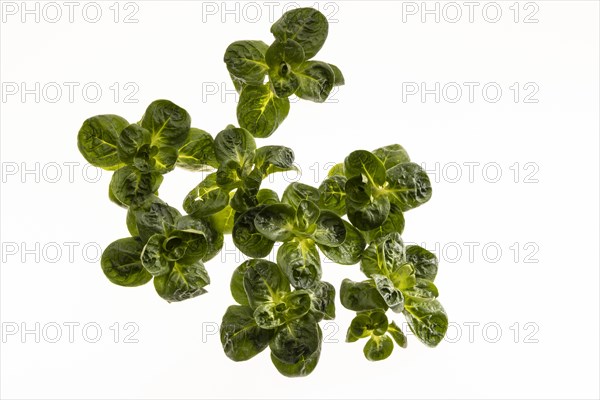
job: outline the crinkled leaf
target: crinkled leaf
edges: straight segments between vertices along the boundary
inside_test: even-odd
[[[226,206],[225,208],[209,217],[215,229],[224,234],[231,234],[234,225],[235,215],[236,211],[230,206]]]
[[[286,241],[291,239],[294,235],[295,209],[287,204],[273,204],[265,207],[256,215],[254,222],[257,230],[263,235],[273,241]]]
[[[346,230],[344,222],[338,215],[330,211],[322,210],[316,222],[316,230],[312,233],[312,237],[318,245],[323,245],[331,247],[336,247],[342,245],[346,237]]]
[[[156,100],[149,105],[140,123],[140,125],[151,132],[152,138],[152,144],[158,147],[167,146],[178,148],[185,143],[190,131],[191,123],[191,118],[186,110],[167,100]]]
[[[256,260],[246,265],[243,281],[244,289],[247,295],[249,304],[253,309],[262,303],[278,301],[281,296],[290,291],[289,282],[277,264],[266,260]]]
[[[293,206],[296,209],[302,200],[309,200],[313,202],[318,203],[319,199],[319,193],[318,189],[308,185],[297,182],[295,182],[288,185],[284,191],[281,200],[282,203],[286,203]]]
[[[269,345],[273,356],[274,356],[280,361],[287,364],[295,364],[302,360],[307,358],[320,348],[321,344],[321,337],[318,325],[311,317],[292,320],[283,327],[277,331]]]
[[[382,225],[372,230],[364,232],[365,237],[367,242],[371,242],[390,233],[394,233],[402,234],[405,226],[405,221],[403,213],[399,206],[393,203],[390,203],[390,210],[387,217]]]
[[[442,341],[446,333],[448,326],[448,318],[444,309],[437,299],[427,302],[415,302],[417,303],[408,302],[405,306],[404,314],[411,330],[417,338],[429,347],[435,347]]]
[[[312,314],[319,320],[323,319],[330,320],[335,319],[335,288],[332,284],[319,280],[311,290],[312,304]]]
[[[347,221],[343,221],[346,231],[345,241],[339,246],[332,247],[319,244],[318,246],[325,256],[336,263],[344,265],[352,265],[359,262],[366,246],[366,242],[361,232],[349,223]]]
[[[343,306],[348,309],[354,311],[366,311],[376,309],[382,309],[386,310],[388,307],[385,301],[381,296],[372,280],[360,282],[354,282],[349,279],[344,279],[341,286],[340,293],[340,299]]]
[[[257,326],[253,316],[253,310],[246,306],[233,305],[228,307],[223,317],[220,329],[220,338],[225,354],[234,361],[245,361],[250,359],[261,352],[267,347],[273,336],[274,330],[265,330]]]
[[[396,312],[402,312],[404,305],[404,298],[403,294],[400,290],[396,289],[393,282],[386,276],[377,274],[373,274],[372,278],[378,291],[381,296],[385,301],[389,308]]]
[[[145,242],[154,234],[165,234],[174,229],[176,222],[181,215],[177,209],[173,208],[156,196],[151,196],[145,203],[132,209],[135,217],[137,228],[141,239]]]
[[[250,132],[243,128],[227,127],[226,129],[218,133],[214,141],[214,149],[217,160],[221,165],[232,162],[239,167],[244,166],[248,160],[252,160],[256,149],[256,144],[254,139]]]
[[[260,205],[266,205],[275,204],[280,202],[278,194],[274,191],[270,189],[269,189],[264,188],[259,190],[257,194],[257,199]]]
[[[379,158],[384,165],[385,169],[387,170],[399,164],[410,162],[409,156],[405,149],[399,144],[394,144],[386,146],[377,149],[372,152],[377,158]]]
[[[395,322],[392,321],[389,325],[388,328],[387,333],[393,338],[397,345],[398,345],[403,348],[407,348],[407,339],[401,328],[397,326]]]
[[[266,237],[257,230],[254,221],[256,216],[265,206],[261,205],[250,209],[237,217],[234,224],[232,232],[232,238],[235,245],[241,252],[250,257],[259,258],[266,257],[271,251],[275,242]]]
[[[142,241],[137,238],[125,238],[116,240],[106,247],[101,257],[101,267],[106,277],[113,283],[120,286],[133,287],[145,284],[153,278],[143,266],[141,260],[141,255],[143,247]]]
[[[345,187],[347,179],[343,176],[339,175],[335,175],[325,179],[321,184],[318,189],[320,196],[318,204],[320,208],[332,211],[341,217],[346,213],[346,205],[345,200],[346,196]]]
[[[204,287],[210,283],[210,279],[201,260],[189,265],[180,264],[177,262],[173,263],[173,267],[169,273],[154,277],[154,285],[157,292],[161,297],[169,302],[177,302],[196,297],[205,293]]]
[[[281,98],[286,98],[295,93],[300,84],[299,79],[294,70],[304,62],[305,58],[304,50],[296,41],[292,40],[281,41],[276,40],[269,48],[266,54],[266,61],[269,66],[269,77],[271,88],[276,95]]]
[[[363,150],[358,150],[351,153],[344,161],[344,170],[347,177],[350,178],[357,176],[362,176],[369,183],[373,185],[380,186],[384,185],[386,178],[386,170],[383,163],[371,152]]]
[[[92,165],[107,170],[116,170],[122,166],[117,151],[117,143],[120,132],[130,124],[123,118],[116,115],[99,115],[88,119],[84,122],[78,133],[78,149],[87,161]]]
[[[139,125],[134,123],[129,125],[122,129],[118,137],[117,144],[117,151],[120,161],[131,166],[134,162],[134,158],[142,146],[151,144],[152,138],[151,132]]]
[[[229,203],[229,192],[217,185],[216,180],[216,173],[211,173],[191,191],[186,197],[183,204],[183,208],[187,213],[196,217],[205,217],[216,213],[224,209]]]
[[[307,59],[314,57],[325,43],[328,33],[328,23],[327,19],[322,13],[315,9],[306,7],[307,8],[300,8],[288,11],[277,21],[271,26],[271,31],[275,38],[281,41],[285,41],[290,39],[294,40],[300,44],[304,50]]]
[[[261,172],[264,177],[271,173],[276,172],[280,172],[294,169],[294,153],[292,149],[284,146],[264,146],[257,149],[254,161],[256,166]]]
[[[261,138],[270,137],[283,122],[289,113],[290,105],[288,98],[283,98],[277,97],[271,89],[269,84],[249,85],[244,87],[241,93],[237,107],[237,118],[240,126],[250,132],[254,137]]]
[[[393,341],[389,336],[385,335],[386,336],[374,336],[369,339],[365,345],[363,352],[366,358],[370,361],[380,361],[385,359],[389,357],[393,350]]]
[[[149,239],[143,249],[141,256],[141,262],[145,269],[153,276],[159,276],[168,273],[172,267],[171,262],[164,254],[162,246],[166,238],[163,234],[154,234]]]
[[[334,86],[340,86],[345,84],[345,79],[342,72],[336,65],[330,64],[329,63],[329,67],[333,70],[334,74]]]
[[[277,262],[281,267],[293,287],[297,289],[311,289],[321,278],[322,271],[321,270],[320,257],[316,246],[312,240],[308,239],[306,240],[293,240],[282,244],[279,248],[277,254]]]
[[[224,240],[223,233],[218,231],[209,220],[201,218],[195,218],[191,216],[183,216],[177,220],[176,229],[183,230],[192,230],[203,233],[207,243],[207,247],[205,255],[201,258],[204,263],[215,257],[222,249]]]
[[[147,173],[143,173],[131,166],[126,166],[114,172],[110,184],[110,191],[117,201],[129,206],[142,202],[148,197],[157,191],[164,177],[157,172]]]
[[[312,225],[316,224],[319,219],[320,214],[320,210],[318,206],[313,202],[308,200],[302,200],[298,205],[296,210],[295,221],[295,226],[299,231],[303,232],[307,232],[314,229]]]
[[[348,218],[352,224],[360,230],[367,231],[375,229],[381,226],[388,217],[390,209],[390,202],[386,196],[379,196],[374,198],[366,204],[357,203],[350,199],[349,193],[346,201],[346,205]]]
[[[370,278],[375,274],[380,274],[389,277],[403,265],[406,261],[403,242],[399,234],[393,233],[386,236],[378,238],[371,243],[364,252],[361,261],[361,271]]]
[[[428,280],[420,278],[416,278],[416,283],[411,287],[403,290],[403,294],[412,302],[415,303],[421,301],[429,301],[433,300],[439,296],[439,292],[437,288],[434,283]]]
[[[265,60],[265,55],[269,46],[261,41],[236,41],[229,45],[224,56],[224,61],[230,74],[233,78],[246,84],[262,84],[268,70],[268,67]]]
[[[412,245],[406,247],[406,260],[414,266],[415,270],[415,274],[417,278],[421,278],[429,280],[433,282],[437,274],[438,268],[438,261],[435,255],[427,250],[419,246]]]
[[[386,191],[390,200],[398,205],[403,212],[417,207],[425,203],[431,198],[432,192],[431,184],[428,175],[418,164],[412,163],[404,163],[395,166],[387,171],[387,179],[389,186]]]
[[[187,139],[184,144],[180,147],[176,165],[184,169],[194,171],[205,171],[214,168],[218,168],[219,164],[217,161],[214,149],[214,140],[210,134],[200,129],[195,128],[191,128]]]
[[[304,63],[295,71],[299,81],[299,86],[295,93],[300,98],[319,103],[325,102],[330,94],[335,82],[335,75],[329,64],[317,61],[309,61]]]

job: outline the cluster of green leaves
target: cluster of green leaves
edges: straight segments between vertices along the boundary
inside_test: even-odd
[[[278,264],[262,259],[251,259],[241,264],[234,272],[231,281],[231,294],[239,305],[230,306],[223,317],[220,333],[221,341],[226,355],[234,361],[245,361],[255,356],[269,346],[271,351],[271,360],[281,374],[288,376],[303,376],[311,373],[317,364],[321,351],[322,333],[318,323],[323,319],[333,319],[335,315],[335,289],[331,284],[321,281],[308,288],[291,290],[289,279]]]
[[[400,236],[404,229],[404,213],[428,201],[432,195],[429,178],[420,166],[412,162],[402,146],[395,144],[371,151],[355,150],[341,163],[334,166],[319,188],[292,182],[281,195],[260,185],[269,174],[294,169],[294,152],[285,146],[257,146],[255,138],[269,137],[288,115],[291,94],[315,102],[324,102],[334,86],[345,83],[341,71],[335,65],[312,60],[324,43],[328,33],[327,19],[315,9],[301,8],[287,12],[270,28],[276,40],[270,47],[259,41],[235,41],[226,51],[225,62],[240,95],[237,113],[239,127],[229,125],[215,136],[191,126],[191,118],[184,109],[165,99],[152,102],[139,122],[131,124],[117,115],[100,115],[86,120],[78,134],[78,148],[90,164],[114,172],[109,187],[109,199],[127,210],[126,223],[131,237],[116,240],[102,252],[101,267],[108,280],[120,286],[140,286],[152,280],[157,294],[170,303],[201,296],[210,280],[204,264],[220,252],[226,234],[231,234],[234,245],[250,259],[236,268],[231,279],[231,294],[237,303],[226,310],[220,332],[225,354],[235,361],[248,360],[269,346],[273,364],[285,376],[304,376],[314,371],[320,356],[323,336],[318,322],[335,317],[335,287],[322,280],[321,254],[341,266],[359,264],[368,279],[362,282],[343,280],[340,291],[341,305],[358,313],[348,329],[347,342],[369,337],[363,352],[372,361],[387,359],[395,345],[406,347],[406,337],[400,327],[386,317],[388,309],[404,315],[412,332],[428,346],[436,346],[443,338],[449,323],[433,282],[437,273],[437,258],[422,247],[404,245]],[[183,201],[184,216],[157,196],[164,175],[176,167],[206,173],[203,180],[190,191]],[[275,263],[264,260],[279,241]]]
[[[240,95],[237,111],[238,124],[256,137],[264,138],[269,136],[278,128],[288,115],[290,107],[289,96],[295,95],[302,99],[320,103],[326,101],[334,86],[344,85],[344,78],[340,69],[333,64],[312,60],[323,46],[328,35],[328,21],[323,14],[313,8],[300,8],[286,13],[272,25],[271,31],[276,39],[270,46],[263,42],[256,40],[236,41],[227,48],[224,59],[233,82]]]

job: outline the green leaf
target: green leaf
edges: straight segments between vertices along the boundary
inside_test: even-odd
[[[343,279],[340,291],[340,299],[343,306],[348,309],[354,311],[366,311],[376,309],[381,309],[386,310],[388,307],[385,301],[381,296],[372,280],[360,282],[354,282],[349,279]]]
[[[269,48],[266,54],[266,61],[269,66],[269,78],[272,90],[279,98],[286,98],[295,93],[300,84],[299,79],[294,70],[300,66],[304,62],[305,58],[304,50],[298,43],[293,40],[281,41],[276,40]]]
[[[145,284],[153,278],[144,268],[140,259],[143,247],[142,241],[138,238],[126,238],[119,239],[111,243],[103,252],[101,258],[101,267],[106,277],[113,283],[120,286],[133,287]]]
[[[281,41],[294,40],[300,44],[304,50],[307,59],[314,57],[325,43],[328,33],[328,22],[326,17],[318,11],[312,8],[298,8],[287,12],[277,21],[271,26],[271,31],[275,38]]]
[[[217,213],[229,205],[229,192],[218,186],[216,180],[216,173],[211,173],[186,196],[183,205],[184,210],[189,214],[199,218],[200,217],[205,217]]]
[[[143,242],[147,242],[152,235],[157,234],[165,234],[173,230],[178,219],[181,215],[178,210],[170,206],[159,198],[155,196],[150,196],[146,202],[136,207],[132,208],[135,217],[137,229]]]
[[[292,170],[294,169],[294,153],[292,149],[282,146],[264,146],[257,149],[254,160],[256,166],[261,172],[263,177],[271,173]]]
[[[350,199],[350,191],[348,191],[348,196],[346,200],[346,203],[348,218],[353,225],[359,229],[365,231],[373,230],[383,225],[389,214],[390,210],[390,202],[386,196],[379,196],[374,198],[365,204],[358,203]],[[348,184],[353,180],[349,180],[347,183],[346,188],[348,188]]]
[[[344,265],[352,265],[359,262],[366,246],[366,242],[361,232],[349,223],[345,221],[343,221],[346,232],[346,236],[344,242],[339,246],[332,247],[319,244],[318,246],[325,256],[336,263]]]
[[[286,306],[286,310],[284,316],[286,322],[289,322],[295,319],[300,318],[306,315],[311,309],[313,304],[312,299],[311,293],[305,290],[296,290],[288,294],[283,297],[283,302]]]
[[[366,276],[370,277],[376,274],[380,274],[390,278],[393,272],[397,271],[406,261],[403,242],[399,234],[393,233],[386,236],[378,238],[371,243],[364,252],[361,261],[361,270]]]
[[[244,212],[258,205],[257,195],[262,181],[262,174],[255,168],[246,176],[244,178],[235,192],[230,203],[231,207],[238,212]]]
[[[385,359],[389,357],[393,350],[393,342],[391,338],[387,336],[372,336],[366,344],[363,350],[365,357],[370,361],[380,361]]]
[[[155,234],[150,237],[143,249],[141,256],[141,262],[144,267],[151,275],[156,276],[165,275],[163,274],[169,273],[172,267],[171,262],[163,253],[162,245],[166,238],[163,234]]]
[[[227,206],[220,211],[214,214],[209,217],[212,222],[215,229],[224,234],[231,234],[233,229],[236,211],[230,206]]]
[[[433,300],[439,296],[439,292],[437,288],[434,283],[428,280],[420,278],[416,278],[416,283],[411,287],[403,290],[403,294],[405,295],[407,299],[413,303],[424,301],[429,301]]]
[[[302,357],[297,363],[293,364],[286,363],[277,358],[272,352],[271,359],[274,365],[281,374],[287,377],[303,377],[309,375],[316,367],[318,363],[320,356],[321,349],[319,346],[318,350],[313,353],[307,357]]]
[[[333,70],[334,74],[334,86],[341,86],[345,84],[345,79],[343,75],[341,70],[335,65],[329,63],[329,67]]]
[[[387,170],[394,167],[399,164],[410,162],[410,159],[407,152],[401,145],[397,144],[394,144],[386,146],[377,149],[372,152],[377,158],[379,158],[384,165],[385,169]]]
[[[286,203],[293,206],[296,209],[302,200],[309,200],[313,202],[318,203],[319,199],[319,193],[318,189],[308,185],[297,182],[295,182],[288,185],[284,191],[281,201],[282,203]]]
[[[210,134],[200,129],[195,128],[191,128],[187,139],[179,150],[176,166],[192,171],[204,171],[219,167],[214,150],[214,140]]]
[[[127,228],[132,237],[139,236],[139,232],[137,226],[137,224],[134,212],[132,208],[128,208],[127,214],[126,217],[126,222]]]
[[[142,127],[150,131],[152,136],[152,144],[158,147],[167,146],[178,148],[184,144],[189,134],[191,123],[191,118],[187,111],[168,100],[156,100],[149,105],[140,123]]]
[[[321,184],[318,189],[320,196],[318,204],[320,208],[332,211],[341,217],[346,213],[346,205],[345,200],[346,196],[345,187],[347,179],[343,176],[339,175],[335,175],[325,179]]]
[[[345,177],[344,164],[345,163],[337,163],[339,164],[335,164],[328,172],[328,177],[331,177],[339,175]]]
[[[408,302],[405,306],[404,314],[411,330],[420,341],[430,347],[435,347],[442,341],[446,333],[448,326],[448,318],[444,309],[437,299],[427,302],[418,302],[416,303]]]
[[[86,160],[92,165],[107,170],[117,170],[122,166],[117,151],[117,141],[120,133],[129,123],[122,117],[115,115],[99,115],[88,119],[84,122],[78,133],[78,149]]]
[[[191,264],[203,259],[207,252],[208,248],[208,243],[204,232],[191,229],[185,230],[177,230],[170,232],[162,246],[163,247],[162,251],[166,258],[172,261],[177,261],[182,264]]]
[[[118,137],[117,144],[117,151],[120,161],[129,165],[133,165],[135,157],[142,146],[151,144],[151,132],[137,124],[134,123],[129,125],[122,129]]]
[[[364,232],[367,242],[371,242],[379,238],[387,235],[391,233],[395,233],[402,234],[404,229],[405,223],[404,215],[399,206],[393,203],[390,203],[390,210],[387,217],[382,225],[376,228],[366,232]]]
[[[371,323],[371,319],[368,314],[364,313],[360,313],[355,316],[351,322],[347,332],[346,338],[346,342],[355,342],[360,339],[370,336],[372,331]]]
[[[402,312],[404,305],[404,298],[403,294],[400,290],[396,289],[393,282],[386,276],[377,274],[373,274],[372,278],[375,283],[377,290],[388,306],[391,309],[395,312]]]
[[[311,308],[312,303],[310,294],[305,291],[295,291],[283,297],[283,301],[279,302],[273,302],[260,304],[254,311],[254,317],[258,325],[264,329],[272,329],[278,327],[295,319],[300,318],[307,314]]]
[[[308,358],[320,348],[321,344],[321,334],[317,323],[310,317],[292,320],[283,327],[277,330],[269,345],[273,356],[283,363],[288,364],[295,364]]]
[[[346,235],[346,230],[344,222],[340,217],[331,211],[322,210],[316,222],[316,229],[312,235],[312,237],[317,244],[333,247],[340,246],[345,241]]]
[[[235,245],[241,252],[250,257],[259,258],[266,257],[271,251],[275,242],[271,240],[259,232],[254,223],[256,217],[266,206],[262,205],[250,209],[237,217],[234,224],[232,232],[232,238]]]
[[[222,165],[233,162],[239,169],[253,159],[256,146],[254,138],[246,129],[240,128],[229,127],[218,133],[215,138],[214,145],[215,154],[218,162]]]
[[[110,201],[122,208],[128,209],[130,207],[126,204],[125,204],[118,199],[116,197],[110,185],[109,184],[108,196]]]
[[[371,152],[363,150],[358,150],[353,152],[345,159],[344,168],[345,173],[348,178],[352,178],[358,176],[362,176],[364,181],[376,186],[382,186],[386,181],[386,170],[383,163]]]
[[[260,205],[266,205],[275,204],[280,202],[278,194],[274,191],[270,189],[269,189],[264,188],[259,190],[257,194],[257,199]]]
[[[281,98],[276,96],[271,89],[269,84],[260,84],[258,85],[248,85],[243,88],[239,100],[237,108],[237,118],[240,126],[250,132],[254,137],[261,138],[270,137],[283,122],[289,113],[290,103],[287,98]]]
[[[335,319],[335,288],[332,284],[322,281],[318,281],[311,290],[312,304],[312,315],[316,317],[319,322],[322,319],[331,320]]]
[[[389,325],[388,328],[387,333],[393,338],[397,345],[398,345],[403,348],[407,348],[407,339],[401,328],[397,326],[395,322],[392,321]]]
[[[261,261],[257,259],[252,259],[245,261],[236,268],[233,273],[231,278],[230,285],[230,290],[233,297],[235,301],[241,305],[249,306],[249,302],[244,286],[244,277],[245,273],[249,266]]]
[[[224,57],[224,61],[230,74],[239,81],[245,84],[262,84],[268,70],[268,66],[265,60],[265,55],[269,46],[261,41],[236,41],[227,47]]]
[[[314,229],[312,226],[318,222],[320,215],[320,210],[318,206],[311,201],[307,200],[302,200],[298,205],[296,210],[295,221],[295,227],[301,232],[307,232]]]
[[[293,287],[297,289],[312,289],[320,279],[322,274],[319,253],[313,241],[309,239],[303,240],[293,240],[283,243],[279,248],[277,254],[277,262],[281,267]]]
[[[438,268],[438,261],[435,255],[427,250],[419,246],[412,245],[406,247],[406,260],[414,266],[415,270],[415,274],[417,278],[421,278],[429,280],[433,282],[437,274]]]
[[[157,191],[163,179],[162,175],[156,172],[148,173],[143,173],[131,166],[126,166],[114,172],[110,184],[110,191],[118,202],[122,203],[129,206],[142,202],[148,197]]]
[[[201,218],[195,218],[191,216],[183,216],[177,220],[176,229],[181,230],[193,230],[198,232],[202,232],[206,239],[207,245],[206,254],[202,257],[202,261],[206,262],[215,257],[222,249],[224,240],[223,233],[218,231],[209,220]]]
[[[255,226],[258,231],[267,238],[273,241],[286,241],[291,239],[294,235],[294,231],[295,212],[294,208],[286,204],[273,204],[265,207],[257,214],[254,220]]]
[[[398,205],[403,212],[417,207],[425,203],[431,198],[432,192],[431,184],[427,173],[418,165],[414,163],[403,163],[392,168],[387,171],[387,180],[389,184],[387,191],[390,200]]]
[[[274,331],[261,329],[256,323],[253,316],[253,310],[246,306],[240,306],[234,305],[228,307],[223,317],[220,330],[220,335],[221,341],[225,354],[234,361],[245,361],[250,359],[265,349],[273,337]]]
[[[278,265],[272,262],[264,260],[256,260],[246,265],[246,270],[244,274],[243,283],[245,291],[247,295],[250,306],[254,309],[259,305],[268,302],[278,302],[281,297],[290,291],[289,282],[282,272]]]
[[[169,302],[177,302],[196,297],[205,293],[204,287],[210,283],[208,274],[204,267],[202,261],[196,261],[195,263],[187,265],[181,264],[177,262],[173,263],[173,267],[169,273],[154,277],[154,285],[157,292],[161,297]]]
[[[299,86],[295,93],[300,98],[319,103],[325,102],[330,94],[335,82],[335,74],[328,63],[317,61],[309,61],[302,64],[296,72],[299,82]]]

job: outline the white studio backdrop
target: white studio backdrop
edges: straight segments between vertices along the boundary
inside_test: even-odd
[[[599,139],[599,3],[594,1],[472,2],[317,1],[296,3],[168,1],[24,2],[2,1],[0,34],[1,126],[1,320],[2,324],[0,392],[2,398],[124,399],[278,398],[598,398],[599,354],[598,163]],[[258,143],[293,147],[301,174],[282,175],[265,185],[280,191],[292,180],[317,186],[329,167],[354,150],[399,143],[430,172],[434,193],[431,202],[408,213],[404,241],[418,243],[438,254],[441,265],[436,283],[451,322],[445,342],[429,350],[410,334],[408,349],[396,349],[389,359],[375,364],[364,359],[361,343],[345,344],[345,331],[354,314],[337,303],[337,319],[323,326],[325,341],[319,365],[309,377],[291,380],[278,374],[266,352],[245,363],[233,363],[223,353],[217,331],[224,309],[234,302],[229,292],[230,273],[243,260],[228,240],[223,254],[206,264],[212,280],[206,295],[175,305],[159,299],[151,285],[133,289],[114,286],[101,274],[99,252],[115,239],[127,236],[124,211],[107,200],[110,173],[88,166],[76,147],[76,135],[83,121],[92,115],[114,113],[136,122],[151,101],[166,97],[189,111],[194,125],[214,135],[235,119],[236,97],[222,58],[226,46],[243,39],[273,40],[268,28],[289,6],[317,6],[330,20],[329,38],[317,57],[340,66],[347,81],[325,105],[301,101],[292,104],[289,117],[274,135]],[[180,210],[183,197],[203,176],[179,170],[166,175],[160,196]],[[325,263],[323,278],[338,287],[343,278],[363,279],[358,267]]]

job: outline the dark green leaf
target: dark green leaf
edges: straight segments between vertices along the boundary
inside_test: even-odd
[[[333,70],[335,79],[334,80],[334,86],[340,86],[345,84],[345,79],[343,75],[341,70],[336,66],[332,64],[329,64],[329,67]]]
[[[312,235],[312,236],[316,243],[331,247],[336,247],[342,245],[346,237],[346,229],[343,220],[337,215],[331,211],[323,210],[320,214],[316,223],[316,229]]]
[[[386,276],[377,274],[373,274],[372,277],[376,287],[378,291],[381,296],[385,301],[389,308],[396,312],[402,312],[404,305],[404,298],[403,294],[400,290],[396,289],[393,282]]]
[[[318,325],[312,318],[308,318],[296,319],[291,321],[277,331],[269,345],[273,355],[280,361],[287,364],[295,364],[302,360],[307,358],[320,348],[321,344],[321,337]]]
[[[211,173],[187,195],[182,206],[187,213],[196,217],[205,217],[216,213],[224,209],[229,203],[229,192],[218,186],[216,182],[216,173]]]
[[[346,338],[346,342],[354,342],[362,338],[370,336],[372,331],[371,320],[368,314],[364,313],[360,313],[355,316],[351,322],[347,332]]]
[[[132,208],[128,208],[127,214],[126,217],[126,223],[128,230],[132,237],[139,236],[139,232],[137,226],[137,224],[134,212]]]
[[[292,170],[294,169],[294,153],[292,149],[282,146],[264,146],[257,149],[254,161],[256,166],[261,172],[264,177],[271,173]]]
[[[354,282],[348,279],[344,279],[341,286],[340,293],[340,298],[341,302],[344,307],[353,311],[366,311],[376,309],[382,309],[386,310],[388,307],[385,301],[381,296],[376,288],[375,283],[371,280],[360,282]]]
[[[319,193],[318,189],[308,185],[297,182],[295,182],[288,185],[283,194],[281,199],[282,203],[286,203],[293,206],[296,209],[302,200],[309,200],[313,202],[318,203],[319,199]]]
[[[117,154],[117,141],[120,133],[129,123],[122,117],[115,115],[99,115],[88,119],[84,122],[78,133],[78,146],[79,150],[86,160],[92,165],[107,170],[118,170],[122,165]]]
[[[296,72],[299,82],[299,86],[295,93],[300,98],[319,103],[325,102],[330,94],[335,82],[335,75],[329,64],[317,61],[308,61],[301,65]]]
[[[349,223],[345,221],[343,221],[346,231],[346,236],[344,241],[340,246],[332,247],[319,244],[318,246],[326,257],[338,264],[347,265],[352,265],[359,262],[366,246],[366,242],[361,232]]]
[[[298,43],[293,40],[281,41],[276,40],[269,48],[266,54],[266,61],[269,66],[269,78],[272,89],[277,96],[281,98],[286,98],[295,93],[300,84],[299,79],[294,70],[304,62],[305,58],[304,50]]]
[[[260,84],[258,85],[248,85],[243,88],[239,100],[237,108],[237,118],[240,126],[250,132],[254,137],[261,138],[269,137],[283,122],[289,113],[290,105],[288,98],[281,98],[276,96],[271,89],[269,84]]]
[[[389,336],[385,335],[386,336],[372,336],[366,344],[363,350],[365,357],[370,361],[378,361],[383,360],[389,357],[393,350],[393,341]]]
[[[366,204],[357,203],[350,199],[350,192],[348,192],[346,203],[348,218],[352,224],[360,230],[367,231],[375,229],[379,227],[384,223],[388,216],[390,211],[390,202],[386,196],[379,196],[374,198]],[[350,183],[351,179],[347,182]]]
[[[313,315],[319,319],[323,318],[327,320],[331,320],[335,319],[335,288],[332,284],[319,280],[311,290],[312,294],[312,307]]]
[[[245,165],[247,161],[253,159],[256,146],[254,138],[246,129],[240,128],[229,127],[218,133],[215,138],[214,145],[215,154],[218,162],[222,165],[232,162],[239,168]]]
[[[142,202],[149,196],[156,192],[163,180],[163,176],[156,172],[148,173],[143,173],[131,166],[126,166],[114,172],[110,184],[110,190],[117,201],[130,206],[131,205]]]
[[[414,286],[407,288],[403,290],[403,294],[413,303],[421,301],[429,301],[433,300],[439,296],[438,290],[434,283],[428,280],[420,278],[416,278],[416,282]]]
[[[249,306],[249,302],[244,286],[244,277],[245,273],[249,266],[261,261],[257,259],[251,259],[246,261],[245,261],[236,268],[233,273],[231,278],[230,285],[230,289],[232,296],[237,303],[244,305]]]
[[[230,74],[238,80],[246,84],[262,84],[268,70],[268,67],[265,60],[265,55],[268,48],[268,45],[261,41],[236,41],[228,46],[224,56],[224,61]]]
[[[209,217],[215,229],[220,232],[224,234],[231,234],[234,224],[235,215],[236,211],[230,206],[226,206],[225,208]]]
[[[387,170],[399,164],[410,162],[410,159],[405,149],[401,145],[397,144],[393,144],[391,145],[385,146],[377,149],[372,152],[377,158],[379,158],[384,165],[385,169]]]
[[[189,229],[203,233],[207,242],[207,247],[206,254],[202,257],[202,261],[205,262],[215,257],[220,251],[223,246],[224,239],[223,234],[217,230],[209,220],[200,218],[195,218],[191,216],[183,216],[177,220],[176,229],[183,230],[189,230]]]
[[[309,375],[316,367],[318,363],[320,356],[321,349],[320,347],[313,353],[307,357],[303,357],[297,362],[293,364],[286,363],[281,360],[272,353],[271,355],[271,359],[274,365],[281,374],[287,377],[303,377]]]
[[[364,252],[361,261],[361,271],[369,277],[375,274],[380,274],[389,277],[403,264],[406,262],[404,251],[404,246],[400,234],[393,233],[386,236],[378,238],[371,243]]]
[[[191,229],[184,230],[176,230],[170,233],[163,243],[163,253],[168,260],[177,261],[182,264],[191,264],[203,259],[207,252],[208,248],[208,243],[204,232]]]
[[[307,200],[302,200],[298,205],[296,210],[295,223],[295,227],[301,232],[308,232],[310,227],[312,232],[312,226],[318,221],[320,216],[320,212],[319,208],[316,204],[311,201]]]
[[[446,333],[448,326],[448,318],[442,306],[437,299],[427,302],[418,302],[416,303],[408,302],[405,306],[404,314],[411,330],[415,335],[420,340],[429,347],[435,347],[442,341]]]
[[[395,233],[402,234],[404,229],[405,223],[404,215],[399,206],[393,203],[390,203],[390,210],[386,219],[382,225],[372,230],[364,232],[367,242],[371,242],[390,233]]]
[[[241,306],[233,305],[228,308],[223,317],[220,330],[220,336],[224,351],[227,356],[234,361],[245,361],[250,359],[265,349],[273,337],[274,331],[261,329],[257,326],[253,316],[253,310],[246,306]]]
[[[263,188],[258,191],[257,195],[257,199],[260,205],[267,205],[279,203],[279,198],[278,194],[274,191],[270,189]]]
[[[369,183],[376,186],[382,186],[386,181],[386,170],[382,162],[371,152],[363,150],[358,150],[353,152],[345,159],[344,168],[345,173],[348,178],[352,178],[356,176],[362,176]]]
[[[152,196],[143,204],[133,209],[136,221],[137,228],[141,239],[145,242],[154,234],[165,234],[170,232],[175,226],[176,222],[181,215],[177,209],[173,208],[156,196]]]
[[[142,265],[141,256],[143,245],[142,241],[138,238],[123,238],[115,241],[108,246],[102,254],[101,261],[101,266],[104,273],[111,282],[120,286],[133,287],[142,285],[148,282],[152,277]]]
[[[266,260],[256,260],[246,265],[243,282],[245,291],[247,295],[249,304],[253,309],[262,303],[271,302],[278,302],[281,297],[290,291],[289,285],[288,281],[277,264]]]
[[[437,274],[438,268],[438,261],[435,255],[427,250],[419,246],[413,245],[406,247],[406,260],[413,265],[415,269],[415,274],[417,278],[421,278],[429,280],[433,282]]]
[[[191,118],[187,111],[168,100],[156,100],[149,105],[140,123],[142,127],[150,131],[152,136],[152,144],[158,147],[167,146],[178,148],[184,144],[189,134],[191,123]]]
[[[281,41],[294,40],[300,44],[304,50],[307,59],[314,57],[322,47],[326,40],[329,28],[327,18],[320,12],[312,8],[299,8],[287,12],[277,21],[272,25],[271,31],[275,38]]]
[[[425,203],[431,198],[432,192],[431,184],[426,172],[417,164],[413,163],[403,163],[392,168],[387,171],[387,179],[389,186],[386,191],[391,201],[395,203],[404,211],[415,208]]]
[[[241,252],[250,257],[259,258],[266,257],[272,250],[274,242],[263,235],[257,230],[254,221],[257,214],[266,206],[257,206],[241,214],[235,221],[232,232],[232,238],[235,245]]]
[[[151,144],[152,139],[151,132],[137,124],[133,123],[123,128],[118,137],[117,146],[117,150],[120,161],[131,166],[134,162],[134,158],[142,146]]]
[[[293,231],[295,218],[295,212],[294,208],[286,204],[274,204],[264,207],[256,216],[254,222],[257,230],[263,235],[273,241],[286,241],[291,239],[294,235]]]
[[[345,200],[346,196],[345,187],[347,179],[343,176],[339,175],[335,175],[325,179],[319,187],[318,191],[320,195],[319,202],[319,208],[326,209],[332,211],[340,216],[346,215],[346,205]]]
[[[189,135],[186,141],[178,151],[177,166],[187,170],[196,171],[205,171],[210,169],[219,167],[214,150],[214,140],[210,134],[200,129],[194,128],[190,128]]]
[[[166,238],[163,234],[155,234],[150,237],[143,249],[141,256],[141,260],[142,264],[147,271],[154,276],[159,276],[168,273],[172,269],[171,261],[165,257],[162,246]]]
[[[317,248],[313,241],[309,239],[303,240],[293,240],[282,244],[279,248],[277,254],[277,261],[283,270],[293,287],[297,289],[311,289],[321,278],[321,270],[320,257]]]
[[[175,262],[170,272],[166,274],[158,276],[154,278],[154,285],[157,292],[161,297],[169,302],[177,302],[196,297],[207,292],[204,287],[210,283],[208,274],[204,267],[202,261],[198,261],[192,264],[186,265]]]

